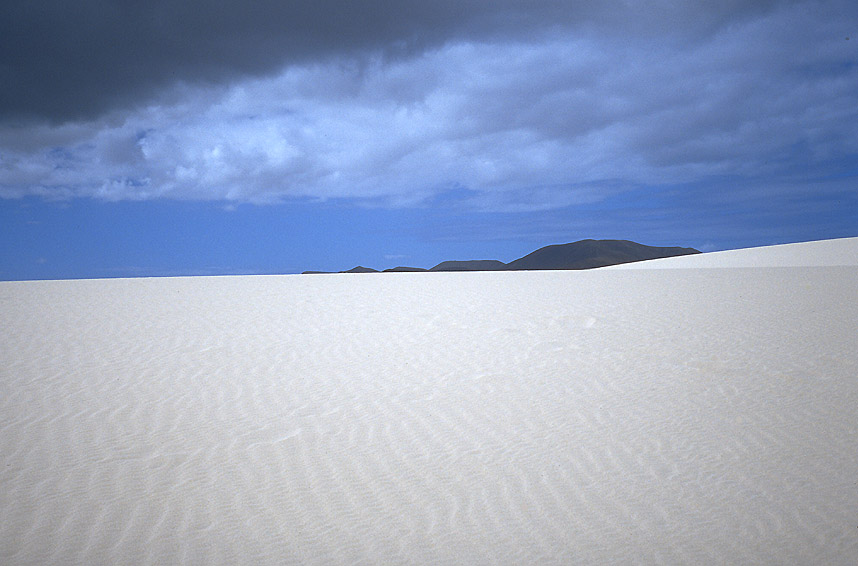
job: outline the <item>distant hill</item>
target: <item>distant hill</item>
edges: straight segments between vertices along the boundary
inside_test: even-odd
[[[385,270],[385,272],[404,272],[485,271],[556,270],[580,270],[661,258],[702,253],[694,248],[678,247],[659,247],[649,246],[626,240],[596,240],[588,239],[571,243],[546,246],[507,264],[497,260],[444,261],[429,269],[402,266]],[[378,273],[375,269],[358,266],[338,273]],[[306,274],[327,272],[305,271]]]
[[[700,253],[697,249],[678,247],[658,247],[648,246],[626,240],[595,240],[589,239],[572,243],[546,246],[506,265],[506,270],[577,270],[594,268],[646,260]]]
[[[430,270],[423,268],[414,267],[398,266],[396,267],[383,270],[383,272],[425,272]]]
[[[503,262],[496,260],[470,260],[466,261],[444,261],[428,270],[433,272],[444,271],[493,271],[504,270],[508,267]]]

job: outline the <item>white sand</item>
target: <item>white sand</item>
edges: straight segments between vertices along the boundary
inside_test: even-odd
[[[792,245],[788,265],[806,265],[832,245],[847,251],[847,266],[452,273],[232,277],[0,283],[0,564],[617,564],[856,564],[858,557],[858,239]],[[761,263],[778,248],[753,251]],[[718,254],[726,266],[742,252]]]
[[[681,256],[607,267],[602,269],[701,268],[776,267],[855,266],[858,262],[858,237],[837,239],[715,252],[690,256]]]

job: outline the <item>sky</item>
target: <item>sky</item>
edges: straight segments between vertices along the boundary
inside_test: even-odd
[[[858,235],[858,4],[848,0],[672,2],[374,0],[216,1],[7,0],[0,5],[0,280],[189,275],[296,273],[306,270],[344,270],[359,264],[380,269],[402,265],[428,268],[444,260],[495,259],[508,262],[545,245],[595,238],[630,239],[647,245],[688,246],[707,251]]]

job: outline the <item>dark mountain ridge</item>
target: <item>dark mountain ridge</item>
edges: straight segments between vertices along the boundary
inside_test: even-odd
[[[444,261],[429,269],[409,267],[398,267],[384,270],[385,272],[450,271],[510,271],[533,270],[580,270],[661,258],[702,253],[698,249],[683,247],[661,247],[649,246],[626,240],[599,240],[587,239],[571,243],[546,246],[507,264],[497,260]],[[379,271],[369,268],[358,266],[342,273],[373,273]],[[304,271],[305,274],[326,272]]]
[[[398,266],[396,267],[383,270],[383,272],[424,272],[429,271],[428,269],[416,267]]]
[[[495,271],[507,269],[507,264],[497,260],[470,260],[466,261],[445,261],[429,269],[429,271]]]
[[[546,246],[506,265],[506,270],[572,270],[587,269],[667,257],[700,253],[695,248],[673,247],[660,247],[648,246],[626,240],[596,240],[588,239],[572,243]]]

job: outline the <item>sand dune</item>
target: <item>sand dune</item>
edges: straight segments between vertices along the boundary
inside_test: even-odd
[[[698,268],[783,267],[855,266],[858,261],[856,257],[858,250],[858,238],[843,238],[839,239],[760,247],[701,254],[693,256],[670,257],[630,264],[611,266],[603,269]]]
[[[0,455],[0,562],[7,564],[633,564],[854,564],[858,558],[858,341],[858,238],[718,254],[721,267],[754,263],[743,269],[612,269],[584,271],[427,273],[380,275],[255,276],[0,283]],[[697,268],[706,255],[657,261]],[[829,253],[838,260],[818,267],[818,258]]]

